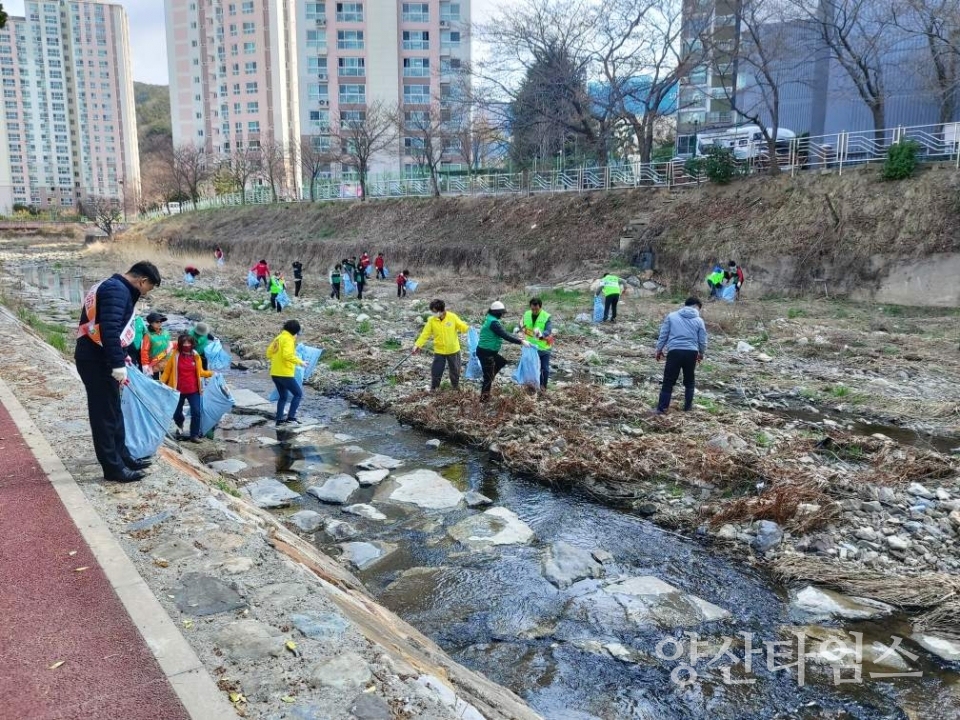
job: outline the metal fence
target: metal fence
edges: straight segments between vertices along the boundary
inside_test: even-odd
[[[438,179],[440,194],[446,196],[470,195],[479,196],[573,192],[607,191],[645,187],[680,187],[703,184],[707,178],[688,173],[686,160],[676,159],[668,162],[652,163],[629,162],[597,167],[585,167],[475,175],[440,175]],[[918,160],[948,162],[960,169],[960,123],[895,128],[798,137],[779,145],[775,160],[783,171],[795,172],[828,169],[842,174],[844,169],[864,164],[884,161],[890,145],[909,140],[918,144]],[[367,182],[367,198],[429,197],[434,193],[430,177],[403,177],[369,174]],[[201,198],[196,204],[186,203],[147,213],[141,217],[154,218],[180,212],[246,204],[271,204],[273,200],[269,188],[260,186],[248,191],[243,199],[238,193]],[[314,198],[319,201],[356,200],[360,196],[358,179],[350,178],[324,179],[314,183]],[[765,144],[760,142],[747,149],[746,157],[737,161],[743,174],[763,172],[773,160],[767,153]],[[309,201],[309,190],[305,189],[303,202]]]

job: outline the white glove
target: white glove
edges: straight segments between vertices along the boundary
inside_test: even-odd
[[[520,330],[519,326],[514,326],[512,332],[515,334],[519,332]]]
[[[153,372],[152,366],[148,364],[143,366],[143,373],[146,375],[150,376],[154,373]]]
[[[534,332],[535,337],[540,338],[542,338],[542,332],[540,329],[536,329]]]
[[[126,367],[121,367],[112,369],[111,374],[113,378],[120,384],[123,385],[127,383],[127,371]]]
[[[522,346],[525,347],[530,347],[531,345],[532,344],[528,341],[524,339],[522,339],[521,342]]]

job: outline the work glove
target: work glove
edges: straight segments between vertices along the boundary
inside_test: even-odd
[[[530,347],[531,345],[531,343],[525,339],[521,339],[521,343],[523,347]]]
[[[146,375],[150,376],[154,373],[153,372],[152,366],[148,364],[143,366],[143,373]]]
[[[543,336],[542,331],[538,329],[535,329],[534,334],[536,338],[542,338]]]
[[[520,329],[519,326],[514,326],[512,332],[515,334],[519,333]]]
[[[119,384],[124,385],[128,383],[127,371],[126,367],[121,367],[112,369],[111,374],[112,376]]]

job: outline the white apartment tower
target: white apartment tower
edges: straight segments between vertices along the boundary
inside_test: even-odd
[[[74,209],[92,197],[107,197],[122,203],[125,209],[134,209],[140,192],[140,173],[127,17],[121,5],[69,0],[27,1],[25,17],[9,17],[6,27],[0,31],[0,81],[3,87],[4,111],[0,134],[0,212],[9,212],[13,204]]]
[[[465,30],[470,17],[470,0],[332,2],[312,0],[165,0],[174,144],[201,143],[214,155],[224,155],[268,137],[289,144],[292,165],[296,166],[295,149],[300,140],[331,148],[332,130],[341,117],[360,117],[369,103],[378,102],[412,112],[452,99],[461,67],[465,67],[471,54]],[[401,134],[394,152],[387,152],[374,163],[373,171],[399,172],[412,165]],[[301,193],[302,174],[296,170],[295,190]],[[457,162],[452,153],[449,165]]]

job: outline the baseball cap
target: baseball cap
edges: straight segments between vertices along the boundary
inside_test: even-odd
[[[489,309],[492,310],[506,310],[505,306],[502,302],[498,301],[494,301],[491,305]]]
[[[157,312],[152,312],[147,315],[146,320],[148,324],[159,322],[162,323],[167,321],[167,317],[161,313]]]

